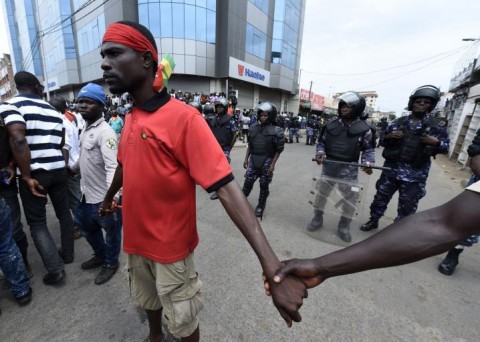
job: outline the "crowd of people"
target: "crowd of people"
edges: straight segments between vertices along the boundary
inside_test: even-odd
[[[23,306],[32,300],[29,280],[33,273],[27,254],[28,243],[21,220],[19,194],[32,239],[46,270],[42,280],[46,286],[66,281],[65,264],[73,263],[75,256],[74,238],[84,236],[93,250],[93,257],[81,263],[82,270],[101,269],[93,282],[98,285],[108,282],[118,270],[122,234],[132,295],[146,311],[149,324],[149,341],[161,341],[164,336],[162,321],[171,333],[184,341],[198,341],[200,337],[198,314],[203,308],[202,283],[195,268],[194,251],[199,242],[197,230],[195,186],[199,185],[217,199],[256,253],[263,272],[266,291],[288,326],[301,320],[299,310],[308,291],[330,277],[411,262],[450,250],[439,271],[452,275],[462,248],[478,238],[478,210],[480,183],[473,177],[468,190],[443,206],[416,215],[418,201],[425,195],[425,186],[433,156],[449,151],[447,131],[430,114],[439,101],[440,93],[436,86],[422,86],[414,90],[408,101],[409,116],[397,119],[380,129],[385,169],[376,184],[377,191],[370,208],[370,220],[359,228],[364,231],[376,229],[392,195],[399,191],[398,215],[395,223],[367,240],[331,254],[315,259],[279,261],[262,231],[259,221],[263,216],[276,164],[288,143],[299,142],[299,129],[306,128],[306,145],[315,145],[314,160],[323,166],[314,203],[314,216],[307,229],[313,232],[322,228],[325,202],[333,188],[338,187],[344,198],[337,232],[340,239],[350,243],[352,207],[356,194],[338,179],[357,183],[359,161],[363,172],[370,174],[375,163],[376,131],[364,118],[365,99],[353,90],[339,97],[338,115],[327,122],[313,114],[304,120],[291,114],[279,113],[275,105],[267,101],[248,111],[235,109],[234,99],[224,96],[171,92],[157,82],[162,78],[155,41],[148,29],[136,23],[123,21],[110,25],[105,32],[101,47],[103,76],[112,94],[124,94],[108,97],[101,86],[91,83],[84,86],[72,104],[57,96],[48,102],[43,100],[43,86],[31,72],[19,71],[14,78],[19,94],[0,105],[0,266],[18,303]],[[248,145],[243,163],[246,172],[242,188],[235,180],[230,164],[230,153],[237,139],[243,139]],[[60,248],[53,241],[46,215],[47,195],[52,204],[59,222],[61,237]],[[469,151],[475,178],[480,174],[480,130]],[[254,210],[246,199],[258,178],[260,190],[258,204]]]

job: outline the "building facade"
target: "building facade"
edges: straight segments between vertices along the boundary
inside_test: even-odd
[[[449,157],[464,166],[467,166],[469,159],[467,150],[480,126],[480,64],[478,61],[480,58],[480,39],[478,39],[471,47],[456,63],[450,83],[449,92],[454,95],[446,101],[443,111],[448,123],[447,127],[450,140],[450,146]]]
[[[139,0],[6,0],[4,6],[10,37],[15,71],[26,70],[35,74],[44,82],[50,92],[72,99],[80,87],[89,81],[103,84],[100,52],[101,38],[109,24],[121,20],[136,21],[149,28],[156,40],[160,58],[168,53],[172,56],[176,64],[173,76],[169,82],[169,88],[179,90],[206,94],[233,91],[237,94],[239,108],[252,108],[259,102],[268,100],[279,106],[279,110],[289,110],[289,102],[298,92],[298,81],[305,8],[305,0]]]
[[[2,102],[8,100],[16,94],[16,88],[13,77],[14,76],[13,69],[11,61],[9,54],[4,54],[2,58],[0,58],[0,101]]]

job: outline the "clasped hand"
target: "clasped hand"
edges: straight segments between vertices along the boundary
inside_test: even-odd
[[[98,214],[103,217],[104,216],[109,215],[116,211],[117,207],[118,207],[117,203],[114,199],[110,200],[106,198],[105,198],[98,210]]]
[[[272,280],[263,275],[264,287],[267,296],[272,296],[275,305],[290,328],[292,321],[298,322],[302,319],[297,310],[302,306],[303,300],[298,299],[301,290],[298,286],[299,281],[304,287],[304,293],[303,298],[307,298],[308,294],[307,289],[315,287],[322,283],[327,278],[322,276],[320,271],[313,259],[290,259],[292,260],[282,261],[282,267],[277,270]],[[286,286],[281,293],[277,292],[280,285]],[[285,315],[286,310],[290,310],[292,314]]]
[[[263,276],[264,282],[264,286],[269,289],[267,294],[272,297],[273,303],[286,323],[288,327],[292,327],[292,321],[296,322],[300,322],[302,318],[298,310],[303,304],[303,299],[308,297],[307,289],[302,280],[292,276],[285,276],[281,282],[275,282],[271,279],[267,280],[267,277]]]

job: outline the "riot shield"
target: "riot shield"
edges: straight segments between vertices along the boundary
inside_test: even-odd
[[[341,163],[336,164],[327,160],[320,166],[314,163],[313,169],[312,184],[309,196],[309,203],[310,209],[306,217],[305,232],[312,237],[328,243],[340,246],[346,246],[364,239],[366,236],[358,228],[364,218],[363,211],[365,204],[366,191],[369,185],[370,177],[359,169],[358,164]],[[349,231],[351,238],[350,242],[342,240],[339,230],[340,227],[349,227]]]

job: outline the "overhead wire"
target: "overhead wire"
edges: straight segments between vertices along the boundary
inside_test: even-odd
[[[382,72],[407,67],[424,62],[428,60],[433,59],[446,54],[454,53],[454,54],[463,50],[470,48],[468,44],[467,46],[464,46],[443,52],[439,54],[417,61],[410,63],[402,65],[385,68],[366,72],[350,73],[343,74],[327,73],[322,73],[310,71],[303,69],[301,71],[311,74],[315,74],[325,76],[340,76],[338,77],[348,76],[365,75]]]
[[[72,18],[81,11],[91,5],[96,1],[94,0],[89,0],[86,2],[70,15],[57,23],[52,25],[45,29],[37,33],[35,38],[31,45],[29,56],[24,59],[22,66],[25,70],[29,68],[32,64],[39,49],[39,41],[41,35],[42,39],[45,35],[60,31],[78,21],[84,18],[109,1],[110,0],[105,0],[99,5],[81,17],[71,22],[64,26],[62,25]]]
[[[381,82],[376,83],[368,85],[369,86],[360,87],[360,91],[361,90],[374,86],[386,83],[391,81],[402,77],[417,71],[425,68],[428,66],[450,57],[458,52],[452,52],[452,53],[448,55],[438,59],[432,62],[415,69],[411,70],[407,72],[403,72],[403,73],[399,75]]]
[[[89,12],[78,18],[72,21],[71,22],[70,24],[64,27],[61,27],[55,30],[50,31],[43,34],[45,35],[57,32],[64,29],[66,27],[70,26],[80,20],[84,18],[102,6],[110,0],[104,0],[103,2]]]

